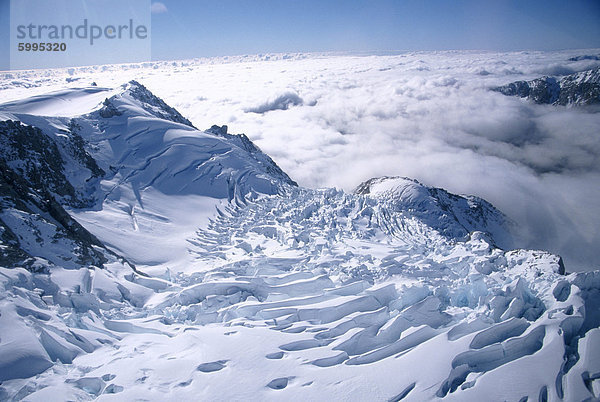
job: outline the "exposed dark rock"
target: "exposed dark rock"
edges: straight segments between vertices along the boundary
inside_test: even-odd
[[[122,113],[118,111],[116,107],[111,103],[109,99],[105,99],[103,103],[104,106],[99,110],[99,113],[101,117],[106,118],[110,118],[116,116],[120,116]]]
[[[83,197],[64,176],[64,162],[57,145],[37,128],[29,126],[13,121],[2,121],[0,125],[0,196],[0,265],[7,266],[21,265],[30,267],[35,256],[27,251],[36,248],[43,250],[40,256],[56,264],[101,265],[107,260],[96,247],[103,248],[103,244],[84,228],[67,213],[61,204],[77,207],[87,206],[90,200]],[[79,149],[77,140],[73,146],[78,156],[98,174],[103,173],[82,149]],[[18,235],[23,226],[29,227],[29,236]],[[65,252],[55,252],[62,246]]]
[[[572,57],[567,60],[571,61],[575,61],[592,60],[600,60],[600,56],[594,55],[582,55],[578,56]]]

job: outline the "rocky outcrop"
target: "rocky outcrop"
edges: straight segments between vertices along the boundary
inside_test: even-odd
[[[589,70],[565,76],[561,78],[547,76],[529,81],[518,81],[502,86],[491,89],[508,96],[516,96],[529,99],[539,104],[549,104],[567,106],[600,104],[600,68]]]

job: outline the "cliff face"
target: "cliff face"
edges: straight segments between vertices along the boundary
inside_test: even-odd
[[[102,265],[106,258],[96,249],[103,245],[67,213],[63,207],[90,207],[95,201],[89,187],[96,185],[104,173],[83,147],[84,142],[76,132],[64,130],[57,136],[47,136],[38,128],[10,120],[0,122],[0,196],[0,225],[6,245],[0,254],[0,264],[7,266],[23,265],[30,266],[36,261],[31,257],[40,257],[60,266]],[[80,188],[78,180],[69,180],[67,171],[76,171],[85,178],[86,185]],[[79,188],[74,187],[73,181]]]

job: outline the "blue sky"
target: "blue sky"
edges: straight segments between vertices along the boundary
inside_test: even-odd
[[[163,0],[166,11],[152,15],[152,56],[154,60],[176,59],[222,55],[250,54],[271,52],[348,51],[389,51],[467,49],[494,50],[548,50],[572,48],[600,48],[600,0],[550,0],[542,1],[520,0],[428,0],[303,0],[217,0],[205,1]],[[8,28],[9,0],[0,0],[0,69],[8,69]]]
[[[378,0],[374,1],[334,0],[275,1],[265,0],[244,1],[226,0],[212,2],[196,1],[164,0],[168,12],[153,15],[153,57],[160,59],[166,58],[291,51],[364,51],[478,49],[488,50],[555,49],[600,47],[600,0],[576,1],[546,1],[428,0]]]

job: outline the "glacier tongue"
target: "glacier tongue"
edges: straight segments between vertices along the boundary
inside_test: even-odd
[[[69,204],[54,180],[44,187],[45,194],[64,203],[70,213],[102,243],[92,248],[103,255],[103,263],[65,264],[46,262],[40,252],[30,248],[31,267],[0,268],[0,400],[178,399],[189,400],[292,399],[327,400],[423,400],[437,398],[453,400],[580,400],[599,397],[600,272],[565,275],[560,257],[541,251],[511,250],[510,221],[481,198],[459,196],[403,178],[377,178],[364,183],[353,194],[333,189],[315,190],[300,188],[246,137],[232,135],[217,125],[203,132],[136,82],[130,82],[87,114],[76,118],[33,116],[12,105],[9,111],[23,123],[35,126],[63,152],[55,174],[74,184],[73,204]],[[72,159],[59,135],[84,139],[83,159]],[[97,182],[77,174],[87,154],[103,175]],[[36,242],[29,230],[4,220],[14,235],[12,248],[25,238]],[[4,201],[2,213],[15,215],[25,209]],[[149,276],[134,271],[122,257],[126,258]],[[63,258],[73,252],[61,241]],[[52,242],[42,238],[41,250]],[[3,250],[9,244],[1,236]]]

